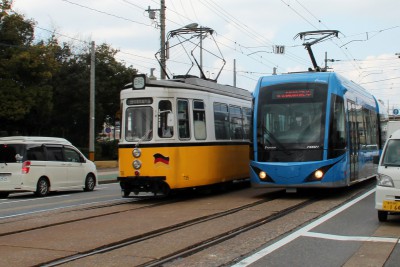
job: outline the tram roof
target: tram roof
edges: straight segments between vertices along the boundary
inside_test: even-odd
[[[313,82],[324,83],[328,84],[334,82],[338,83],[348,90],[356,91],[359,93],[369,97],[373,96],[366,89],[361,86],[337,73],[333,72],[297,72],[295,73],[290,73],[278,75],[265,76],[261,77],[259,81],[259,85],[263,86],[277,84],[281,83],[304,82]]]
[[[367,90],[353,81],[348,79],[341,75],[337,73],[333,72],[297,72],[295,73],[291,73],[276,75],[264,76],[259,79],[257,87],[261,87],[278,84],[285,83],[291,83],[304,82],[308,83],[313,82],[324,83],[334,85],[341,85],[339,86],[334,86],[335,90],[340,90],[342,94],[347,94],[354,99],[355,99],[358,104],[370,105],[370,106],[374,107],[378,104],[378,112],[382,114],[386,112],[383,104],[376,100],[376,98]]]
[[[203,79],[199,78],[190,77],[188,78],[181,78],[165,80],[158,80],[146,79],[146,87],[159,87],[181,89],[185,89],[202,91],[207,92],[239,98],[247,100],[251,100],[251,92],[245,89],[227,85],[220,84],[213,81]],[[132,83],[129,83],[123,88],[126,89],[132,88]]]

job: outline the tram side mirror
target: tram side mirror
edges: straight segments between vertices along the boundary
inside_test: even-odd
[[[379,162],[380,156],[373,156],[373,164],[379,164]]]
[[[167,114],[167,126],[169,127],[173,127],[174,125],[174,114],[171,112]]]

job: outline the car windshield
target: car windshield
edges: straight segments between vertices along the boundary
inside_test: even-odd
[[[400,139],[390,139],[392,140],[388,140],[388,141],[385,153],[383,156],[383,159],[382,164],[385,165],[400,166]]]

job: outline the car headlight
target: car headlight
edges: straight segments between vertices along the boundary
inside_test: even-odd
[[[377,177],[378,182],[376,183],[380,186],[387,187],[394,187],[394,185],[393,181],[391,177],[383,174],[379,174]]]
[[[140,160],[134,160],[133,163],[134,170],[135,168],[136,170],[140,169],[142,164]]]

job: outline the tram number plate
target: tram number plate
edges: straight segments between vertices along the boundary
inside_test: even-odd
[[[383,210],[390,211],[395,211],[400,212],[400,202],[396,201],[383,201]]]
[[[6,176],[0,176],[0,182],[7,182],[8,181],[8,177]]]

